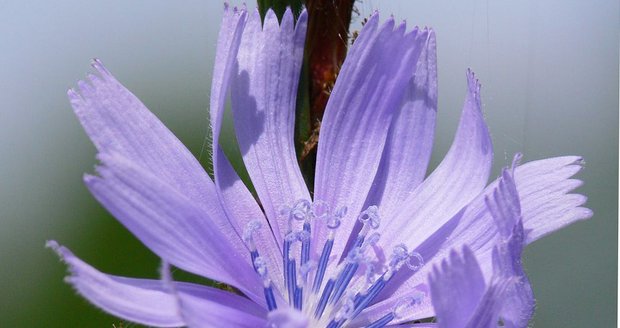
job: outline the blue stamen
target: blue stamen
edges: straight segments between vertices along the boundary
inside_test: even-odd
[[[256,250],[254,250],[250,252],[251,256],[251,259],[254,266],[255,271],[256,270],[256,266],[254,265],[255,259],[259,257],[258,251]]]
[[[328,328],[335,328],[339,327],[339,323],[334,320],[331,320],[327,326],[325,327]]]
[[[360,248],[362,245],[364,241],[365,237],[365,235],[361,235],[361,234],[357,236],[355,243],[353,247],[354,248]]]
[[[371,325],[366,326],[366,328],[380,328],[385,326],[395,318],[395,314],[392,312],[390,312],[379,319],[370,324]]]
[[[356,263],[351,264],[347,264],[335,283],[334,292],[331,298],[330,303],[336,303],[340,299],[358,268],[360,264]]]
[[[326,284],[318,304],[317,308],[315,312],[315,317],[318,318],[322,315],[325,308],[327,304],[328,299],[333,289],[334,285],[334,281],[330,279]]]
[[[296,309],[301,311],[302,309],[303,292],[303,288],[299,287],[297,287],[295,288],[294,299],[294,306]]]
[[[287,283],[289,298],[289,304],[294,304],[295,298],[295,290],[297,289],[296,274],[296,261],[293,259],[289,259],[288,262],[287,279]]]
[[[270,280],[268,277],[267,267],[265,262],[263,258],[258,255],[253,262],[253,265],[258,275],[262,278],[264,286],[264,291],[266,302],[268,306],[269,311],[276,309],[277,307]]]
[[[331,298],[330,302],[333,303],[337,302],[341,297],[348,286],[351,280],[359,267],[359,263],[364,260],[364,251],[363,247],[366,235],[360,233],[356,239],[355,245],[349,252],[346,259],[347,263],[343,271],[338,277],[336,281],[335,287],[335,291]],[[373,238],[373,244],[377,238]],[[373,237],[376,235],[372,235]]]
[[[311,228],[310,223],[306,222],[305,222],[303,226],[303,229],[304,233],[307,237],[302,240],[301,259],[301,260],[300,264],[303,265],[309,261],[310,255],[310,244]]]
[[[283,265],[284,281],[289,297],[289,303],[293,304],[294,299],[293,295],[295,286],[292,282],[295,277],[294,268],[294,263],[292,267],[291,265],[290,250],[292,242],[291,237],[293,233],[289,233],[285,238],[283,244]]]
[[[270,311],[277,309],[277,307],[275,299],[273,292],[273,290],[271,286],[264,288],[264,292],[268,308],[269,312]]]
[[[322,283],[328,262],[329,258],[334,242],[333,238],[329,238],[326,242],[323,248],[317,269],[313,285],[313,292],[318,293]]]
[[[355,309],[352,314],[351,319],[355,318],[362,310],[366,308],[385,286],[386,284],[393,275],[386,279],[386,273],[381,278],[377,279],[369,289],[367,293],[360,298],[358,297],[355,305]]]

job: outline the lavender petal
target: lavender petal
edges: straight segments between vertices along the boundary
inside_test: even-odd
[[[504,170],[502,177],[492,198],[487,198],[487,205],[497,225],[501,236],[499,244],[494,247],[492,255],[493,271],[494,275],[509,279],[516,278],[515,282],[507,286],[504,292],[503,303],[500,314],[505,326],[519,328],[527,327],[530,320],[534,313],[535,301],[531,285],[524,271],[521,259],[523,249],[525,245],[524,232],[516,187],[508,171]],[[508,229],[509,222],[513,225]]]
[[[351,232],[356,222],[355,218],[361,211],[369,192],[379,165],[390,124],[396,108],[400,105],[413,70],[426,41],[428,32],[415,29],[411,32],[405,33],[406,27],[404,23],[396,27],[393,19],[389,19],[384,25],[378,26],[378,14],[373,14],[364,26],[355,42],[349,51],[327,105],[321,128],[318,146],[315,186],[315,200],[325,201],[334,207],[347,206],[348,212],[336,234],[333,250],[334,254],[342,254]],[[327,235],[326,227],[319,225],[313,231],[314,246],[323,244]]]
[[[162,180],[209,213],[214,220],[221,220],[220,225],[233,239],[234,232],[229,225],[216,196],[215,186],[200,164],[190,152],[136,97],[114,78],[98,59],[91,64],[97,71],[99,76],[90,74],[87,81],[78,81],[79,93],[73,90],[67,91],[70,101],[76,115],[90,138],[100,153],[117,153],[149,172],[156,175]]]
[[[439,327],[465,327],[472,316],[475,312],[479,302],[483,299],[486,289],[484,278],[477,261],[473,253],[468,247],[464,247],[462,251],[462,255],[452,250],[448,259],[442,261],[441,266],[435,266],[432,272],[429,276],[429,282],[433,307],[434,307]]]
[[[281,252],[267,221],[262,211],[253,196],[241,180],[224,153],[219,142],[220,135],[227,94],[230,88],[230,80],[237,64],[236,59],[247,18],[247,11],[243,9],[231,9],[226,6],[219,35],[213,77],[210,102],[210,116],[213,136],[212,145],[214,175],[217,188],[218,195],[228,219],[239,237],[243,237],[244,230],[250,221],[256,220],[262,223],[263,228],[257,230],[253,236],[253,242],[261,251],[261,255],[273,271],[272,275],[274,282],[281,290],[283,286],[282,270],[279,264],[282,257]],[[249,257],[249,250],[241,250],[241,256]],[[235,245],[245,248],[243,244],[239,242]]]
[[[416,189],[409,195],[389,224],[382,229],[382,240],[389,242],[381,244],[384,248],[391,249],[395,243],[402,242],[413,247],[418,245],[445,223],[480,193],[486,184],[491,167],[493,154],[490,136],[482,115],[480,99],[480,87],[472,72],[467,72],[469,90],[457,132],[449,152],[434,172]]]
[[[175,286],[181,307],[181,314],[186,322],[188,327],[193,328],[228,327],[243,327],[248,328],[261,327],[265,327],[267,322],[267,310],[246,298],[226,291],[192,284],[175,282]]]
[[[583,161],[581,157],[575,156],[565,156],[529,162],[517,168],[515,174],[515,180],[519,194],[521,198],[523,222],[526,233],[525,240],[528,244],[568,225],[592,217],[592,210],[582,207],[588,198],[583,195],[570,193],[576,188],[582,185],[582,181],[570,178],[583,168]]]
[[[97,200],[143,243],[164,260],[184,270],[236,286],[257,302],[263,302],[261,283],[254,271],[249,259],[235,254],[235,249],[208,213],[156,176],[149,173],[119,155],[100,155],[100,159],[104,164],[97,169],[100,176],[86,176],[85,181],[88,187]]]
[[[528,244],[545,235],[577,221],[590,218],[592,214],[591,210],[581,207],[585,201],[585,196],[570,193],[573,189],[581,185],[581,181],[570,178],[582,168],[581,159],[575,156],[566,156],[529,162],[515,168],[514,179],[519,198],[524,228],[526,232],[524,243]],[[498,185],[499,180],[495,180],[479,196],[466,206],[462,215],[455,217],[446,223],[438,231],[448,226],[457,225],[446,241],[438,245],[439,249],[434,257],[428,260],[425,266],[418,272],[401,272],[391,281],[391,285],[385,288],[392,293],[383,297],[397,297],[411,288],[424,282],[433,265],[437,263],[448,254],[451,249],[467,245],[475,252],[485,277],[490,277],[492,273],[492,250],[500,235],[499,231],[485,201],[485,197],[491,196]]]
[[[264,209],[279,245],[287,231],[287,221],[279,219],[279,211],[286,206],[291,206],[296,201],[302,199],[310,200],[310,196],[298,165],[294,144],[294,134],[296,95],[302,61],[307,18],[305,10],[300,16],[295,27],[292,13],[289,8],[283,16],[281,25],[272,9],[268,11],[263,24],[257,10],[250,14],[241,38],[241,42],[237,58],[238,67],[232,79],[231,92],[231,100],[235,129],[244,162]]]
[[[266,311],[254,303],[242,297],[220,290],[204,286],[186,283],[175,283],[175,292],[171,291],[161,280],[139,279],[115,276],[102,273],[78,258],[69,250],[53,241],[48,241],[47,246],[53,248],[69,267],[70,275],[66,279],[76,290],[79,294],[98,307],[111,314],[132,322],[150,326],[163,327],[173,327],[184,326],[191,323],[194,318],[191,309],[201,309],[201,316],[208,315],[208,319],[202,324],[235,325],[239,323],[265,323]]]
[[[379,168],[372,187],[369,197],[366,201],[368,205],[378,205],[386,218],[391,217],[406,198],[424,179],[432,151],[437,105],[437,67],[435,33],[430,31],[414,72],[410,81],[402,104],[393,117]]]

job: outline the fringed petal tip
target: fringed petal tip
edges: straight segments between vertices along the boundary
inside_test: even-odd
[[[514,171],[516,168],[516,167],[520,165],[523,158],[523,154],[519,152],[517,152],[513,157],[513,159],[511,167],[512,174],[514,175]]]
[[[76,258],[74,254],[67,248],[59,244],[57,241],[53,240],[48,240],[45,244],[45,248],[49,248],[57,254],[61,261],[69,265],[69,268],[71,272],[73,272],[72,267],[73,262]],[[68,279],[67,282],[69,282]]]
[[[416,25],[414,26],[407,33],[407,20],[402,20],[397,26],[393,14],[382,24],[382,28],[390,28],[396,34],[401,36],[405,35],[405,38],[418,39],[416,38],[429,39],[432,32],[434,39],[434,32],[430,28],[426,26],[422,28]],[[369,20],[364,26],[369,25],[370,19]],[[377,15],[378,18],[378,12]]]
[[[466,75],[468,91],[466,97],[463,113],[468,112],[472,113],[473,115],[482,116],[481,91],[481,85],[474,72],[468,67]],[[482,123],[485,125],[485,129],[487,129],[486,124]],[[479,119],[483,122],[483,118]],[[488,141],[491,142],[490,137]]]
[[[578,207],[574,209],[575,213],[578,218],[577,220],[587,220],[593,217],[593,212],[591,209],[583,207]],[[587,197],[585,196],[583,196],[584,200],[583,202],[585,203],[587,201]]]
[[[265,15],[263,26],[273,23],[280,26],[288,25],[283,22],[294,22],[294,15],[290,6],[287,6],[283,15],[281,21],[279,21],[277,16],[271,7],[268,9]],[[307,12],[306,8],[303,8],[299,15],[295,24],[296,28],[301,25],[305,26],[307,22]],[[258,10],[259,9],[255,9],[254,15],[259,15]]]
[[[109,170],[109,165],[112,161],[113,155],[104,153],[97,153],[95,157],[99,163],[93,166],[93,171],[94,169],[94,174],[85,173],[83,176],[83,181],[88,185],[101,179],[106,177],[106,175]],[[122,156],[121,158],[118,160],[122,160]]]
[[[431,298],[437,320],[442,327],[466,327],[468,320],[475,312],[485,292],[485,282],[478,262],[472,250],[467,246],[463,246],[462,248],[452,249],[448,257],[443,260],[440,266],[436,264],[432,273],[428,275]]]
[[[102,77],[111,77],[111,73],[105,67],[103,63],[100,59],[96,58],[93,58],[91,61],[91,67],[92,67],[97,70],[98,73],[101,74]]]
[[[360,35],[365,29],[369,29],[371,30],[377,27],[378,25],[379,17],[380,15],[378,10],[374,10],[372,14],[368,17],[362,28],[360,32]]]
[[[459,267],[470,261],[475,260],[474,252],[466,245],[461,248],[462,249],[453,248],[449,251],[449,255],[440,262],[442,263],[434,264],[432,272],[429,276],[429,280],[431,285],[439,279],[440,275],[451,270],[451,268],[455,267]]]
[[[295,30],[299,33],[303,32],[303,33],[305,37],[306,30],[307,30],[308,16],[306,9],[304,8],[300,14],[298,18],[295,26]]]
[[[70,275],[64,278],[65,282],[72,285],[76,282],[73,276],[76,275],[75,265],[75,261],[81,262],[69,249],[61,245],[55,240],[49,240],[45,242],[45,247],[50,249],[55,252],[62,262],[69,266],[68,268]]]
[[[79,93],[73,88],[68,88],[67,92],[67,96],[72,104],[74,104],[83,100],[83,99]]]
[[[178,314],[176,303],[176,299],[163,290],[160,282],[155,280],[145,280],[106,275],[87,264],[73,254],[70,250],[55,241],[51,240],[46,242],[46,246],[54,250],[68,267],[69,274],[64,280],[73,287],[75,291],[94,305],[115,316],[134,322],[149,326],[164,327],[177,327],[185,324]]]
[[[76,279],[73,277],[76,273],[75,266],[73,262],[76,258],[74,254],[71,251],[54,240],[49,240],[45,242],[45,247],[50,249],[56,253],[60,260],[68,266],[69,274],[71,275],[64,277],[64,282],[71,285],[75,287]]]
[[[578,220],[585,220],[589,219],[593,216],[593,212],[590,208],[580,207],[587,202],[588,198],[587,196],[579,194],[575,194],[569,193],[583,185],[583,181],[579,179],[566,179],[572,183],[567,184],[566,197],[575,197],[571,199],[573,199],[576,205],[574,209],[574,213]],[[566,165],[568,167],[573,169],[574,171],[573,175],[578,173],[584,168],[586,163],[583,157],[579,156],[566,156],[572,159],[572,162]]]
[[[59,244],[57,241],[53,240],[48,240],[45,244],[45,248],[49,248],[53,251],[59,256],[60,260],[68,264],[74,259],[76,258],[74,254],[67,248]]]
[[[63,247],[59,245],[57,241],[53,240],[48,240],[47,242],[46,240],[45,246],[46,248],[50,248],[62,258],[63,257],[61,248]]]
[[[502,238],[507,239],[513,232],[515,225],[521,224],[521,205],[518,192],[516,186],[513,175],[513,170],[507,167],[503,169],[497,185],[491,194],[485,196],[485,203],[488,210],[496,224]]]
[[[109,177],[111,176],[111,169],[119,169],[127,166],[135,168],[136,164],[120,154],[114,151],[110,151],[108,152],[100,152],[96,154],[95,158],[99,163],[94,166],[94,170],[95,174],[85,174],[83,178],[85,182],[88,180],[92,180]]]
[[[238,16],[247,13],[247,6],[245,2],[239,7],[234,5],[231,9],[230,3],[226,0],[224,3],[224,15],[228,15],[232,13],[232,15]]]
[[[93,58],[90,63],[91,67],[95,69],[94,73],[90,72],[86,73],[86,78],[82,80],[77,80],[77,88],[69,88],[67,91],[67,95],[76,112],[80,111],[83,104],[89,97],[95,93],[98,87],[105,85],[105,82],[117,82],[110,71],[106,68],[101,60],[97,58]]]
[[[480,91],[482,86],[480,82],[476,77],[476,75],[472,69],[468,67],[466,74],[467,79],[468,83],[468,88],[470,93],[476,96],[476,99],[479,103],[480,97]]]

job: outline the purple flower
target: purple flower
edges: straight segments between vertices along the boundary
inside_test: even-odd
[[[581,169],[581,158],[572,156],[547,159],[516,166],[485,188],[490,172],[493,152],[490,137],[481,112],[480,87],[472,72],[467,72],[468,93],[453,145],[439,166],[425,179],[431,152],[437,105],[437,78],[434,31],[426,29],[407,31],[405,24],[396,25],[392,18],[380,25],[378,13],[371,16],[350,49],[332,93],[321,126],[313,194],[307,188],[298,166],[293,141],[296,93],[302,61],[307,15],[304,11],[295,25],[291,11],[286,12],[280,24],[272,11],[267,12],[263,26],[258,12],[226,8],[218,41],[211,94],[210,113],[213,135],[214,182],[180,141],[96,60],[93,65],[98,74],[78,83],[79,90],[67,93],[77,116],[99,151],[97,175],[85,175],[85,183],[98,201],[162,260],[161,280],[118,277],[99,272],[53,241],[49,243],[69,266],[71,273],[67,280],[90,302],[110,313],[130,321],[153,326],[227,327],[380,326],[436,316],[441,327],[457,327],[464,323],[494,322],[499,318],[522,328],[531,314],[533,299],[519,260],[523,246],[566,225],[591,216],[582,195],[568,194],[582,183],[570,178]],[[243,160],[260,200],[260,206],[239,178],[219,145],[222,116],[229,92],[237,137]],[[172,281],[170,265],[236,287],[243,295],[201,285]],[[462,257],[450,250],[463,249]]]

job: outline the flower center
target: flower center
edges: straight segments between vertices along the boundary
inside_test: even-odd
[[[293,206],[282,209],[279,214],[289,222],[289,228],[283,242],[283,270],[285,291],[281,291],[283,296],[288,297],[288,305],[302,312],[313,322],[312,326],[335,328],[343,326],[357,317],[376,297],[397,272],[405,265],[415,272],[425,264],[422,256],[416,252],[409,252],[405,244],[398,244],[393,249],[389,261],[381,258],[381,247],[377,244],[381,235],[376,231],[380,225],[378,206],[370,206],[356,217],[362,226],[345,257],[340,262],[331,262],[335,270],[328,270],[336,231],[347,212],[347,207],[341,207],[332,211],[327,203],[320,201],[310,202],[306,200],[298,200]],[[243,236],[245,242],[248,246],[255,271],[262,278],[266,302],[270,312],[278,308],[274,294],[274,289],[265,260],[260,255],[253,240],[253,233],[262,226],[259,221],[252,221],[246,225]],[[421,293],[415,297],[402,298],[393,309],[366,327],[382,327],[399,317],[406,308],[420,303],[425,294]],[[312,225],[323,224],[328,228],[329,233],[317,261],[311,258]],[[326,277],[326,272],[334,272],[330,277]]]

